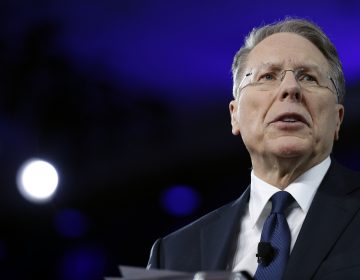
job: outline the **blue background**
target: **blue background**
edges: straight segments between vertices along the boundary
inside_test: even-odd
[[[335,146],[334,158],[349,167],[360,170],[357,135],[360,119],[359,105],[360,73],[360,34],[359,0],[309,1],[164,1],[127,0],[89,1],[80,0],[16,1],[5,0],[0,3],[0,190],[0,279],[100,279],[104,276],[116,276],[118,264],[145,266],[152,245],[155,240],[227,202],[237,198],[248,184],[251,164],[248,155],[239,138],[232,136],[228,111],[232,85],[230,68],[234,54],[242,44],[244,36],[254,27],[290,16],[305,17],[320,25],[337,47],[343,63],[347,84],[345,119],[339,141]],[[50,160],[60,171],[59,191],[51,203],[36,206],[24,200],[17,191],[15,183],[16,171],[24,160],[35,156]]]

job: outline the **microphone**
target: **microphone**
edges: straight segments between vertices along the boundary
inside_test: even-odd
[[[275,253],[275,251],[270,242],[259,242],[258,247],[258,252],[256,255],[256,256],[258,259],[258,263],[260,263],[266,266],[270,264],[274,257]]]

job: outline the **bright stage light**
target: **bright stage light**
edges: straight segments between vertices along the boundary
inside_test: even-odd
[[[17,185],[20,192],[24,198],[32,202],[39,203],[43,203],[48,201],[52,198],[56,191],[58,184],[59,176],[58,178],[58,173],[53,165],[46,161],[39,159],[30,159],[23,164],[20,168],[17,175]]]

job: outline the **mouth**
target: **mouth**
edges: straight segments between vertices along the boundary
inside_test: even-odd
[[[299,114],[295,113],[284,113],[286,114],[282,114],[276,117],[271,123],[281,122],[282,123],[290,124],[302,123],[308,126],[309,126],[309,122],[306,119],[306,118]]]

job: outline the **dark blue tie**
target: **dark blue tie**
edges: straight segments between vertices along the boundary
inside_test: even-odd
[[[260,262],[256,271],[255,276],[255,280],[263,280],[267,279],[272,280],[280,280],[282,278],[289,255],[290,251],[291,236],[289,228],[284,212],[287,207],[294,201],[293,197],[288,192],[280,191],[271,196],[272,209],[270,214],[264,224],[261,236],[261,242],[271,245],[272,255],[268,264],[264,261]]]

